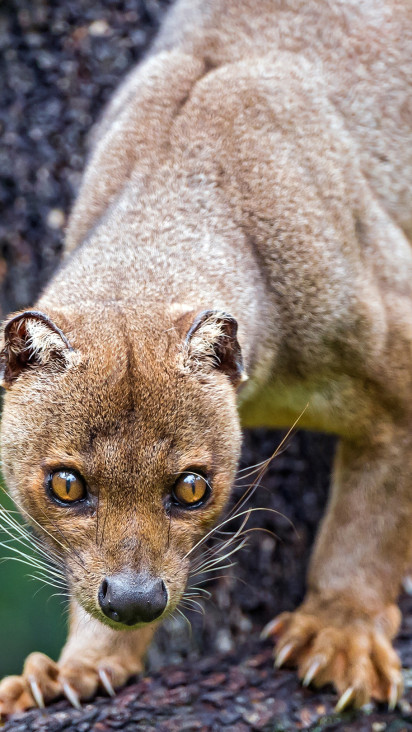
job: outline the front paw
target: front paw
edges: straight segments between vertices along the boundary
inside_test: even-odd
[[[340,695],[336,708],[338,712],[350,705],[360,707],[372,699],[387,702],[393,710],[401,696],[403,687],[400,661],[388,638],[392,633],[385,634],[398,610],[393,607],[376,618],[357,618],[354,613],[330,611],[320,606],[318,612],[312,607],[306,609],[304,604],[300,609],[292,613],[284,613],[266,626],[262,637],[276,636],[275,664],[278,668],[287,662],[297,666],[299,677],[305,686],[312,684],[318,687],[331,683]]]
[[[81,701],[91,699],[99,689],[104,690],[112,697],[115,693],[115,689],[123,685],[131,675],[135,673],[137,669],[127,669],[117,657],[103,659],[96,663],[74,659],[68,659],[61,665],[56,663],[42,653],[33,653],[26,659],[22,676],[5,677],[0,684],[0,715],[5,716],[21,712],[34,707],[43,707],[48,703],[59,697],[66,697],[74,707],[81,708]]]

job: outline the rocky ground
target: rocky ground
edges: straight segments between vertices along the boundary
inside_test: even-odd
[[[209,585],[213,596],[204,603],[205,614],[187,613],[193,629],[190,637],[184,618],[172,620],[160,632],[149,656],[149,677],[123,690],[114,701],[102,697],[77,713],[61,701],[46,713],[33,712],[7,723],[4,730],[68,729],[81,731],[115,729],[199,730],[249,730],[342,729],[388,731],[412,729],[412,719],[408,700],[395,714],[372,708],[365,714],[337,718],[332,715],[334,696],[329,692],[315,694],[300,687],[291,671],[273,671],[270,650],[257,639],[260,628],[279,611],[294,607],[303,597],[305,572],[315,531],[325,504],[334,440],[322,436],[296,433],[269,466],[249,506],[262,509],[251,516],[247,527],[266,531],[250,532],[248,547],[242,550],[237,566],[229,568]],[[169,2],[165,0],[67,0],[9,0],[0,7],[0,317],[31,304],[58,264],[68,211],[76,193],[87,150],[87,133],[123,74],[143,55]],[[262,430],[246,435],[242,467],[250,466],[271,455],[283,435]],[[408,611],[399,644],[406,667],[412,662],[412,625]],[[255,476],[246,477],[235,490],[238,497]]]
[[[92,704],[86,704],[81,711],[74,710],[65,702],[59,702],[44,712],[36,710],[8,722],[3,728],[3,732],[34,732],[40,730],[82,732],[106,732],[118,728],[127,732],[155,730],[159,732],[218,732],[225,730],[232,732],[293,732],[297,730],[311,730],[315,732],[405,732],[412,729],[412,675],[406,672],[406,693],[397,710],[389,713],[385,707],[369,705],[361,712],[350,711],[336,716],[333,711],[335,697],[329,690],[315,693],[300,686],[293,672],[286,670],[274,671],[271,649],[251,642],[232,654],[208,655],[195,664],[186,661],[178,666],[169,666],[123,689],[115,699],[99,698]],[[404,662],[409,666],[412,660],[412,622],[405,622],[398,645]],[[412,602],[409,598],[404,604],[412,607]]]

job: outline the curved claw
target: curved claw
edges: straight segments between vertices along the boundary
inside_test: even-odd
[[[335,712],[338,713],[342,712],[352,702],[355,695],[355,689],[352,685],[344,692],[338,701],[335,707]]]
[[[63,691],[65,695],[68,700],[72,705],[74,707],[78,710],[82,709],[78,695],[75,691],[67,682],[63,682],[62,687],[63,685]]]
[[[288,643],[280,650],[276,656],[275,663],[275,668],[280,668],[285,662],[291,654],[294,647],[294,643]]]
[[[401,697],[402,689],[401,684],[395,682],[391,682],[390,686],[388,703],[388,707],[389,711],[394,711],[399,701],[400,695]]]
[[[263,629],[260,634],[260,640],[266,640],[271,636],[276,634],[280,629],[284,622],[279,618],[275,618],[266,625]]]
[[[99,669],[98,672],[99,677],[102,684],[109,696],[114,697],[116,694],[109,677],[108,673],[103,669]]]
[[[31,677],[28,679],[31,692],[35,702],[40,709],[45,709],[45,704],[42,692],[38,683],[34,677]]]
[[[320,668],[322,667],[323,663],[319,659],[317,660],[313,661],[305,675],[301,684],[305,687],[309,686],[313,680]]]

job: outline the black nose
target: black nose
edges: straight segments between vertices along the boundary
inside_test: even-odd
[[[99,589],[98,600],[103,613],[112,620],[130,626],[138,623],[153,621],[161,615],[167,605],[168,595],[165,583],[159,578],[155,579],[146,574],[121,573],[104,579]]]

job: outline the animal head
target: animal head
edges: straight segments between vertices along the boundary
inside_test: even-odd
[[[240,449],[240,431],[236,408],[236,388],[244,378],[236,321],[224,312],[191,310],[183,307],[164,312],[140,307],[129,311],[113,303],[103,314],[93,307],[84,315],[67,311],[25,311],[6,322],[1,360],[1,373],[5,394],[1,433],[3,472],[12,496],[64,570],[70,593],[89,613],[114,628],[134,627],[155,620],[176,608],[184,592],[195,545],[212,528],[227,501]]]

